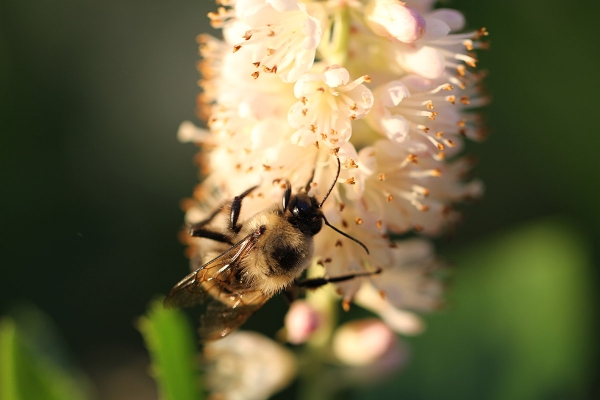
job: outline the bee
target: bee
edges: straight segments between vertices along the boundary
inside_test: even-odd
[[[293,194],[288,180],[281,205],[275,204],[240,223],[239,220],[243,199],[258,187],[251,187],[213,212],[207,219],[191,226],[189,235],[210,240],[212,250],[193,259],[192,264],[201,265],[176,284],[165,299],[165,307],[190,307],[203,304],[207,307],[201,318],[199,333],[201,341],[217,340],[224,337],[238,328],[255,312],[277,293],[292,286],[313,289],[331,282],[338,282],[378,273],[382,270],[365,272],[329,278],[325,277],[298,281],[299,277],[311,263],[314,247],[314,236],[319,233],[324,224],[363,247],[368,254],[368,248],[360,241],[332,226],[327,220],[321,209],[334,187],[340,174],[340,161],[337,156],[337,176],[321,202],[308,194],[312,177],[303,191]],[[225,217],[226,223],[222,228],[212,223],[218,216]]]

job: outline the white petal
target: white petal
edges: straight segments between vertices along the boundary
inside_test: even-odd
[[[183,121],[180,125],[178,130],[177,137],[180,142],[200,142],[204,141],[210,137],[209,133],[206,129],[202,129],[195,126],[192,122],[188,121]]]
[[[324,71],[325,83],[330,87],[336,87],[347,84],[350,78],[349,72],[344,68],[337,66],[333,66]]]
[[[403,142],[406,138],[409,132],[409,124],[403,116],[399,115],[391,115],[382,117],[380,121],[381,127],[383,128],[384,132],[389,139],[398,142]]]
[[[444,8],[442,8],[433,11],[426,16],[429,18],[436,18],[441,20],[445,22],[449,26],[452,31],[458,31],[463,29],[465,25],[465,19],[464,15],[460,12],[456,10]]]
[[[445,22],[440,19],[427,16],[426,20],[427,22],[427,31],[423,36],[422,40],[429,41],[434,41],[439,39],[445,36],[450,33],[451,29]]]
[[[406,69],[429,79],[435,79],[442,76],[445,68],[445,60],[442,54],[434,48],[426,46],[412,52],[402,52],[397,54],[398,60]]]
[[[267,0],[267,4],[268,3],[276,10],[280,12],[296,11],[300,10],[300,4],[295,0]]]

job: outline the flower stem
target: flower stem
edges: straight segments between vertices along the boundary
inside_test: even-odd
[[[347,6],[342,6],[335,10],[330,45],[330,53],[327,58],[328,58],[331,64],[345,65],[348,57],[348,49],[350,34],[350,14]]]

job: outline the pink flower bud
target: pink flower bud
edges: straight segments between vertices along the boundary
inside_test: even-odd
[[[367,6],[365,11],[367,24],[376,34],[385,37],[393,38],[401,42],[407,43],[411,43],[422,37],[425,32],[426,24],[425,20],[415,9],[405,6],[401,2],[393,0],[372,0]]]
[[[372,318],[349,322],[341,326],[335,333],[332,344],[334,353],[340,361],[346,364],[354,366],[362,366],[371,364],[380,359],[387,353],[396,348],[397,337],[387,325],[380,320]]]
[[[285,326],[287,333],[287,341],[293,344],[301,344],[307,341],[312,333],[318,329],[321,325],[322,319],[321,314],[306,301],[298,300],[293,303],[285,317]]]

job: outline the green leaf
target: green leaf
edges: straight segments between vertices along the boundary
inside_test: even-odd
[[[591,247],[586,238],[571,225],[561,220],[547,220],[498,236],[449,258],[456,264],[456,275],[450,291],[448,311],[429,317],[427,331],[421,336],[411,340],[412,359],[408,367],[391,382],[360,398],[393,398],[392,393],[401,393],[404,399],[437,399],[444,398],[505,400],[534,399],[583,398],[590,381],[589,376],[591,357],[594,353],[592,321],[595,314],[591,284],[592,280]]]
[[[12,318],[5,317],[0,320],[0,400],[80,400],[87,399],[85,388],[80,379],[72,376],[65,370],[44,354],[35,351],[35,345],[27,342],[16,323]]]
[[[140,318],[138,327],[144,338],[152,360],[152,372],[157,384],[161,400],[197,400],[203,398],[200,386],[200,380],[195,360],[198,354],[192,329],[185,315],[179,310],[168,310],[163,308],[162,300],[157,300],[151,303],[150,308],[146,316]]]

